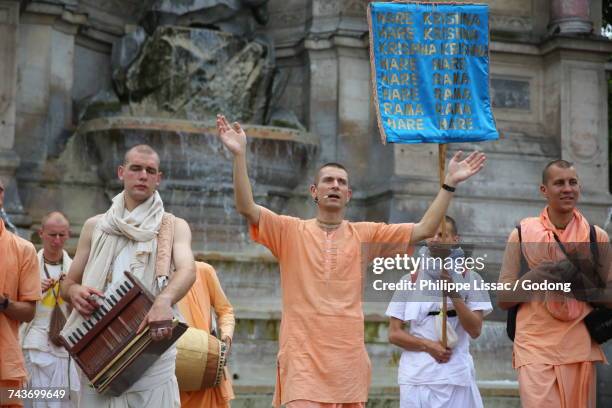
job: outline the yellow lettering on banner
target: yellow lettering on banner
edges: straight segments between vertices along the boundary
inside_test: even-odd
[[[386,58],[382,58],[380,64],[380,69],[391,70],[401,70],[405,71],[407,70],[412,71],[416,71],[416,61],[414,58],[400,57],[388,57]]]
[[[412,53],[418,55],[430,55],[439,54],[438,49],[436,44],[429,44],[413,43],[411,49]]]
[[[432,68],[435,70],[465,70],[466,68],[465,59],[460,57],[458,58],[433,58],[432,63]]]
[[[423,23],[430,25],[460,25],[458,24],[469,26],[476,25],[480,25],[480,20],[478,14],[456,12],[452,13],[432,12],[423,13]]]
[[[457,40],[468,40],[473,41],[478,39],[478,31],[475,29],[469,30],[458,26],[453,27],[435,27],[425,28],[423,32],[424,40],[429,41],[444,40],[448,41]]]
[[[471,107],[469,104],[457,103],[435,103],[435,112],[440,115],[471,115],[472,113]]]
[[[433,73],[433,85],[464,85],[469,84],[469,76],[464,72],[457,72],[453,73]]]
[[[459,43],[454,42],[452,43],[447,43],[443,44],[442,54],[447,55],[467,55],[480,57],[488,55],[488,47],[485,45],[479,45]]]
[[[403,104],[399,103],[385,102],[383,104],[383,110],[385,115],[404,116],[423,116],[423,109],[421,104],[417,103],[416,104],[408,103]]]
[[[393,115],[400,116],[423,116],[423,110],[422,105],[418,103],[414,104],[410,103],[401,104],[399,103],[395,103],[393,109],[392,108]]]
[[[473,130],[473,122],[471,118],[440,118],[438,121],[438,128],[442,130]]]
[[[383,100],[397,101],[418,100],[419,98],[418,88],[407,88],[404,87],[400,88],[383,88]]]
[[[469,88],[434,88],[434,95],[435,99],[442,100],[456,99],[471,100],[471,92]]]
[[[414,23],[412,13],[406,12],[381,12],[376,15],[377,22],[381,24],[405,24],[410,25]]]
[[[441,54],[441,50],[437,44],[433,43],[421,43],[411,42],[413,43],[398,41],[400,42],[392,41],[386,41],[377,43],[378,54],[383,55],[394,55],[398,56],[403,55],[430,55]]]
[[[424,130],[424,124],[423,119],[414,119],[392,118],[387,118],[387,126],[397,130]]]
[[[384,85],[399,86],[397,85],[404,86],[413,86],[418,84],[418,77],[416,73],[409,73],[387,73],[383,74],[382,78],[382,82]]]
[[[414,36],[414,32],[412,27],[392,26],[382,26],[378,31],[378,39],[384,39],[399,40],[397,39],[406,40],[413,40]]]

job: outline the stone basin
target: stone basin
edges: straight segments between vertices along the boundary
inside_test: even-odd
[[[125,116],[94,119],[81,123],[77,131],[79,136],[85,138],[88,156],[97,166],[98,174],[105,186],[108,197],[121,190],[121,185],[117,179],[116,169],[123,161],[123,153],[132,146],[143,143],[151,145],[160,155],[163,180],[160,190],[166,209],[187,220],[192,228],[195,253],[242,251],[246,241],[246,227],[243,220],[234,210],[231,154],[219,141],[213,123],[163,118],[129,117]],[[292,191],[306,175],[308,162],[316,155],[319,145],[319,138],[307,132],[292,129],[246,124],[244,128],[248,138],[248,169],[257,202],[277,211],[281,211]]]

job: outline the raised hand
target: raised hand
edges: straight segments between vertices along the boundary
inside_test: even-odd
[[[480,171],[484,166],[486,161],[486,157],[484,153],[475,151],[470,154],[466,159],[460,160],[463,154],[462,151],[458,151],[449,162],[448,166],[448,170],[445,182],[451,186],[455,186],[459,183],[464,181]]]
[[[224,115],[218,114],[216,121],[218,136],[222,142],[235,156],[244,154],[246,150],[246,134],[238,122],[234,122],[231,126]]]

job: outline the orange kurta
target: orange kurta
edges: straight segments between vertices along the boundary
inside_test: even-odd
[[[38,263],[34,246],[29,242],[7,231],[2,220],[0,219],[0,292],[13,301],[38,301],[41,297],[41,287]],[[18,338],[18,330],[20,322],[8,318],[4,313],[0,313],[0,386],[12,385],[22,383],[26,380],[27,375],[23,356]]]
[[[186,321],[190,326],[210,332],[211,326],[211,304],[215,311],[217,316],[217,322],[221,335],[227,335],[232,338],[235,324],[233,308],[224,294],[214,268],[210,265],[202,262],[196,262],[196,280],[189,292],[178,304],[180,310]],[[234,398],[234,395],[228,373],[226,368],[226,375],[218,387],[192,392],[180,392],[181,408],[202,408],[229,407],[229,401]]]
[[[585,393],[576,390],[591,389],[590,382],[594,381],[591,362],[605,361],[605,357],[599,345],[592,340],[583,321],[584,317],[592,310],[591,306],[583,302],[572,300],[578,306],[573,308],[578,311],[577,317],[567,320],[556,319],[550,312],[552,305],[542,301],[533,301],[520,304],[516,322],[516,332],[513,351],[513,367],[519,369],[519,377],[524,379],[523,383],[519,382],[523,403],[531,402],[543,407],[553,407],[545,402],[557,399],[574,402],[573,398],[585,398]],[[574,217],[564,230],[559,230],[549,221],[546,207],[539,217],[524,219],[521,223],[522,247],[529,269],[533,269],[543,262],[556,262],[566,259],[554,239],[553,232],[565,243],[589,243],[589,230],[588,223],[576,209]],[[513,282],[518,278],[520,258],[518,234],[515,229],[510,235],[500,278],[500,282]],[[560,386],[564,376],[570,376],[583,380],[574,391]],[[601,229],[597,229],[597,241],[608,242],[607,234]],[[549,376],[558,376],[557,386],[545,388],[544,383],[557,381]],[[567,369],[557,369],[553,370],[551,366],[568,365]],[[546,394],[545,389],[562,394],[554,396]],[[576,401],[577,406],[587,406],[587,401]],[[536,381],[541,385],[534,388],[532,381]],[[551,369],[543,369],[547,365]]]
[[[345,220],[335,231],[327,232],[318,227],[315,219],[307,220],[278,215],[262,207],[259,226],[251,226],[251,234],[253,239],[269,248],[279,262],[282,294],[282,315],[277,363],[277,377],[274,401],[275,407],[296,400],[305,400],[329,403],[350,403],[367,401],[371,374],[371,368],[364,342],[364,318],[361,304],[362,290],[362,270],[361,259],[362,243],[393,243],[408,246],[414,224],[352,223]],[[371,246],[367,257],[379,256],[383,246]]]

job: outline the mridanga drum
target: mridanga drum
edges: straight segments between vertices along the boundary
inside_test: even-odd
[[[226,356],[227,348],[226,344],[204,330],[194,328],[190,327],[179,339],[177,343],[176,374],[180,391],[195,391],[218,386],[221,382],[226,361]]]

